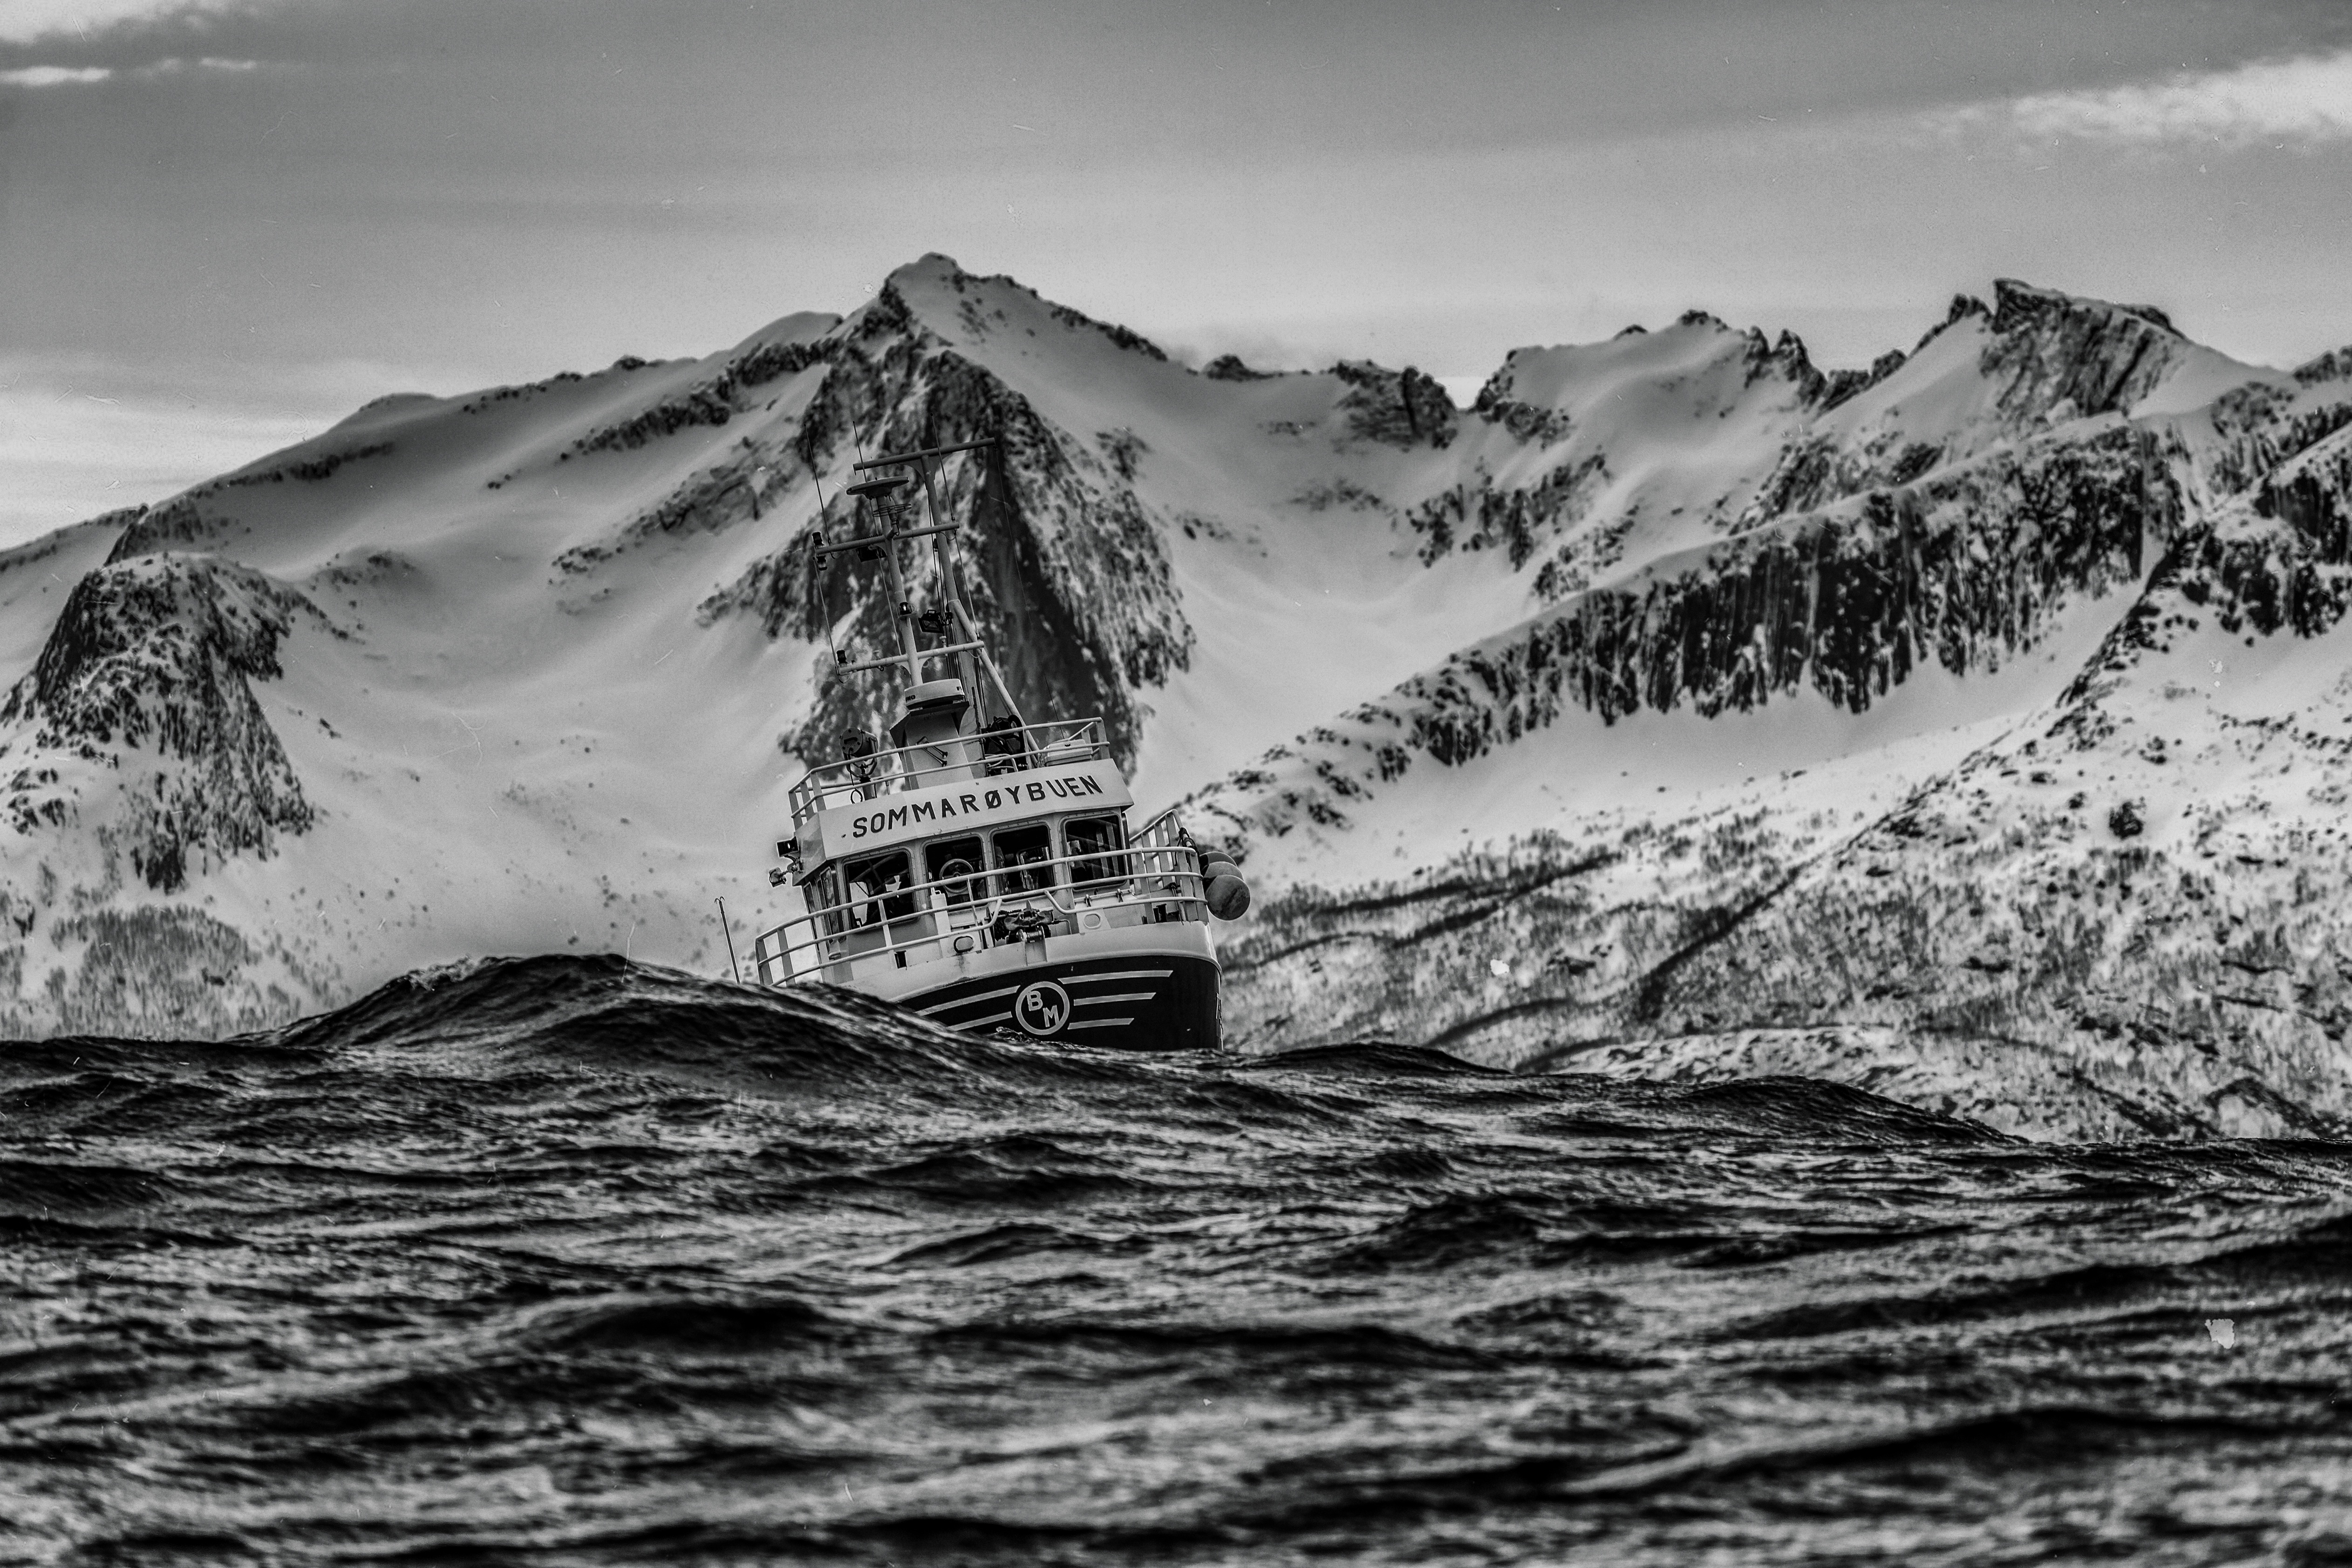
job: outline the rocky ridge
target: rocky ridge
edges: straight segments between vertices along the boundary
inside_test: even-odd
[[[1804,1071],[2041,1137],[2343,1136],[2352,1124],[2345,1037],[2352,1009],[2352,934],[2344,919],[2352,854],[2342,816],[2352,774],[2352,429],[2308,445],[2216,511],[2177,510],[2142,574],[2109,559],[2127,586],[2105,634],[2050,700],[1996,720],[1983,742],[1858,818],[1830,810],[1840,786],[1783,773],[1690,814],[1608,812],[1379,888],[1293,889],[1230,956],[1243,1030],[1286,1038],[1405,1035],[1482,1059],[1674,1079]],[[2176,433],[2119,426],[2137,445],[2183,456]],[[2156,465],[2139,470],[2177,497],[2195,489]]]

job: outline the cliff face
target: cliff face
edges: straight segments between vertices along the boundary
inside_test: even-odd
[[[2012,279],[1998,279],[1989,342],[1980,355],[1979,370],[1994,389],[1995,405],[2011,430],[2030,429],[2063,407],[2080,416],[2126,412],[2139,405],[2178,370],[2193,347],[2153,308],[2108,305],[2039,289]]]
[[[1055,424],[1002,380],[925,326],[893,281],[850,331],[816,346],[824,366],[792,447],[811,476],[871,452],[955,445],[992,434],[1004,437],[1008,460],[995,469],[978,455],[948,459],[939,479],[942,510],[969,520],[966,591],[1024,710],[1102,714],[1120,756],[1131,760],[1139,733],[1138,695],[1185,664],[1193,636],[1179,605],[1161,537],[1129,483],[1141,442],[1085,436]],[[832,635],[875,649],[893,647],[893,619],[883,565],[839,558],[822,574],[809,570],[817,534],[837,539],[872,524],[837,494],[823,513],[704,604],[706,623],[740,612],[756,615],[768,633],[820,641],[844,611],[851,617]],[[871,729],[883,719],[889,697],[877,682],[826,681],[810,715],[781,741],[788,751],[827,756],[841,732]],[[917,279],[960,297],[957,318],[973,336],[1003,325],[1003,309],[985,313],[973,297],[975,281],[950,270],[942,278]],[[1109,331],[1064,311],[1063,331]],[[927,552],[912,563],[922,583],[931,572]]]
[[[255,572],[207,556],[164,554],[111,560],[75,584],[33,670],[17,682],[0,709],[0,764],[9,768],[1,808],[20,836],[75,820],[87,784],[116,774],[109,840],[144,884],[165,895],[182,890],[192,870],[243,853],[267,858],[278,835],[306,831],[313,816],[278,736],[256,699],[250,683],[279,677],[278,644],[298,614],[324,621],[302,596]]]
[[[1417,765],[1454,768],[1507,751],[1574,710],[1613,723],[1637,712],[1744,713],[1804,697],[1859,717],[1885,705],[1924,672],[1969,680],[2071,646],[2087,617],[2116,616],[2160,558],[2291,459],[2352,419],[2341,383],[2238,366],[2185,340],[2158,310],[2072,299],[2003,279],[1991,309],[1964,299],[1909,356],[1890,356],[1857,382],[1832,383],[1791,340],[1771,347],[1706,319],[1588,349],[1519,353],[1481,392],[1491,482],[1449,493],[1423,510],[1433,538],[1504,542],[1516,563],[1560,541],[1536,581],[1559,604],[1447,658],[1192,797],[1274,876],[1323,877],[1351,826]],[[1674,398],[1612,426],[1628,395],[1656,400]]]
[[[1828,1077],[2041,1137],[2344,1136],[2352,1127],[2352,974],[2344,966],[2352,883],[2352,430],[2313,443],[2216,512],[2175,515],[2135,583],[2118,539],[2105,554],[2125,586],[2086,656],[2061,662],[2050,695],[1913,756],[1911,779],[1857,773],[1854,757],[1748,779],[1652,812],[1613,804],[1415,877],[1337,893],[1304,887],[1276,900],[1228,956],[1237,1027],[1252,1037],[1415,1037],[1475,1058],[1664,1078],[1790,1072]],[[2116,426],[2147,448],[2165,447],[2170,433]]]

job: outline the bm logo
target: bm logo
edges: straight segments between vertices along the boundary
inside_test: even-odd
[[[1052,1037],[1061,1032],[1068,1021],[1072,1008],[1071,999],[1059,984],[1051,981],[1039,981],[1027,985],[1019,994],[1013,1009],[1014,1020],[1023,1030],[1035,1037]]]

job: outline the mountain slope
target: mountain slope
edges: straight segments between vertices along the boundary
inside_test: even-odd
[[[1288,1039],[1402,1034],[1475,1057],[1661,1077],[1807,1072],[2045,1136],[2340,1134],[2351,1123],[2345,802],[2352,797],[2352,443],[2341,379],[2313,374],[2282,414],[2284,427],[2331,429],[2210,510],[2232,452],[2215,447],[2212,419],[2140,421],[2134,440],[2164,459],[2140,484],[2176,495],[2142,580],[2099,595],[2082,587],[2045,648],[1990,676],[1929,668],[1882,699],[1870,689],[1805,684],[1752,712],[1634,710],[1613,725],[1581,709],[1451,769],[1415,758],[1415,773],[1450,775],[1427,790],[1475,809],[1482,787],[1517,791],[1493,814],[1548,831],[1339,894],[1303,887],[1276,900],[1229,957],[1242,1033]],[[1424,835],[1433,825],[1406,780],[1346,826],[1310,826],[1318,798],[1302,791],[1301,826],[1360,854],[1386,819]],[[1644,805],[1647,782],[1598,777],[1660,745],[1683,748],[1676,796]]]
[[[1367,477],[1436,447],[1444,431],[1393,430],[1392,392],[1433,417],[1433,383],[1360,365],[1307,376],[1200,375],[1130,335],[933,258],[901,269],[852,317],[792,316],[707,360],[614,367],[457,398],[386,398],[314,439],[147,509],[99,520],[0,560],[0,638],[24,670],[0,721],[12,832],[0,847],[15,990],[0,1015],[8,1028],[238,1029],[335,1001],[398,970],[479,952],[595,945],[711,969],[725,962],[710,898],[728,894],[738,942],[795,906],[764,879],[799,751],[816,757],[880,706],[878,683],[818,683],[828,639],[871,647],[887,625],[871,568],[841,566],[814,592],[807,552],[817,531],[851,526],[843,491],[860,451],[1004,435],[1008,505],[979,509],[965,560],[1024,704],[1044,713],[1099,712],[1160,799],[1356,693],[1355,677],[1236,709],[1261,655],[1223,634],[1205,653],[1191,616],[1226,628],[1286,601],[1303,647],[1376,617],[1387,629],[1360,642],[1370,667],[1399,677],[1475,631],[1524,592],[1478,561],[1432,573],[1346,510],[1289,501],[1353,454]],[[942,476],[950,507],[964,511],[983,475],[961,460]]]
[[[15,660],[0,738],[10,832],[0,836],[0,1023],[15,1030],[245,1028],[336,1001],[399,970],[483,952],[598,946],[712,970],[727,962],[712,900],[724,894],[737,944],[797,906],[764,879],[790,780],[877,712],[880,683],[831,679],[831,647],[874,648],[889,626],[872,566],[810,567],[814,542],[853,526],[844,489],[862,452],[1003,436],[1002,483],[971,458],[942,468],[966,575],[1024,704],[1042,713],[1101,712],[1148,807],[1188,792],[1308,925],[1318,888],[1404,879],[1409,908],[1449,861],[1492,879],[1609,822],[1637,838],[1708,811],[1756,821],[1732,837],[1774,844],[1772,878],[1828,853],[1876,809],[2061,696],[2159,569],[2267,483],[2275,516],[2328,505],[2326,473],[2303,462],[2352,412],[2333,361],[2288,374],[2237,364],[2187,340],[2158,314],[2005,283],[1866,371],[1822,372],[1792,336],[1738,331],[1703,314],[1597,345],[1516,351],[1465,411],[1418,372],[1351,361],[1313,374],[1178,364],[1136,335],[931,256],[898,270],[854,314],[789,316],[707,359],[615,366],[461,397],[382,399],[312,440],[145,510],[101,518],[0,558],[0,650]],[[1723,906],[1758,894],[1728,849],[1688,875],[1612,850],[1626,907]],[[1376,986],[1328,1016],[1433,1038],[1468,1019]],[[1236,966],[1236,1015],[1265,1024],[1314,987],[1261,954]],[[1529,1034],[1465,1045],[1504,1056],[1549,1043]]]

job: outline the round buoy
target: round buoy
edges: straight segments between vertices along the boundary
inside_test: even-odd
[[[1223,921],[1237,920],[1247,911],[1250,904],[1250,892],[1233,858],[1222,850],[1204,847],[1200,852],[1201,868],[1205,889],[1205,898],[1213,915]]]

